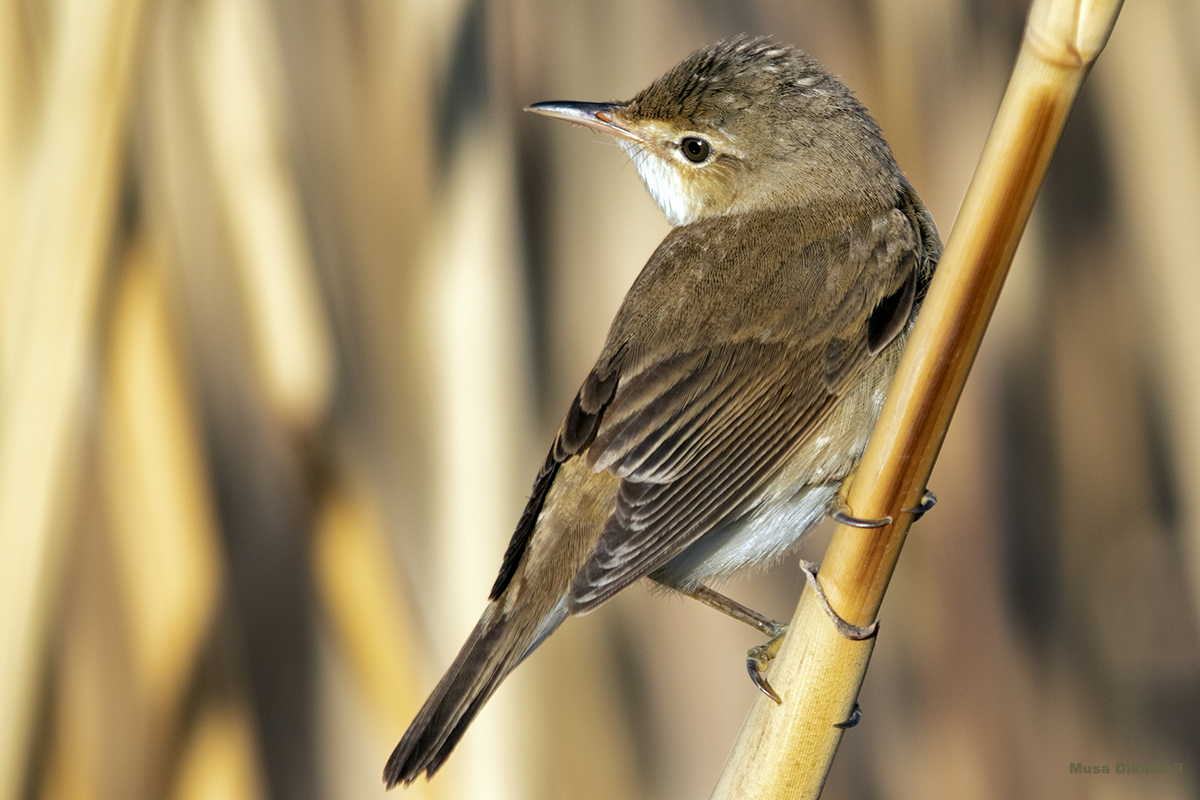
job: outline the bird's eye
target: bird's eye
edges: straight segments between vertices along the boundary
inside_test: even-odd
[[[710,145],[706,140],[696,137],[685,137],[680,144],[681,149],[686,158],[695,163],[701,163],[708,159],[711,151]]]

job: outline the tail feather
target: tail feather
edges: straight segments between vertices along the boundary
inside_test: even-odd
[[[450,667],[405,733],[389,758],[383,776],[388,790],[400,783],[410,784],[423,772],[430,778],[446,760],[471,723],[502,681],[562,620],[565,614],[553,615],[547,623],[529,630],[514,630],[515,621],[501,611],[498,603],[492,603],[484,614]]]

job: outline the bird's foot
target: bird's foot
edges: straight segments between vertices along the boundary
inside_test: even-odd
[[[818,600],[834,624],[839,633],[845,638],[858,641],[871,638],[877,634],[879,623],[878,619],[867,626],[860,627],[851,624],[839,616],[832,608],[817,578],[818,564],[805,560],[801,560],[801,568],[805,573],[809,582],[812,586]]]
[[[750,649],[747,653],[746,667],[752,681],[762,692],[778,704],[782,703],[782,699],[769,683],[764,673],[778,653],[788,626],[780,623],[772,622],[773,630],[762,629],[773,636],[768,642]],[[832,608],[817,578],[818,565],[802,559],[801,566],[814,590],[816,597],[840,634],[846,638],[857,641],[868,639],[876,635],[879,627],[879,621],[861,627],[852,625],[839,616]],[[861,714],[857,707],[851,718],[842,723],[838,723],[837,727],[848,728],[856,725]]]
[[[684,592],[689,596],[744,623],[756,628],[771,639],[764,644],[750,649],[747,653],[746,667],[751,679],[760,690],[777,703],[782,703],[781,699],[768,682],[763,673],[778,652],[788,625],[771,619],[703,585],[700,585]]]
[[[781,646],[788,626],[780,624],[778,633],[766,643],[750,649],[747,653],[746,665],[750,678],[758,689],[778,704],[782,704],[782,699],[772,687],[763,673],[776,656]]]

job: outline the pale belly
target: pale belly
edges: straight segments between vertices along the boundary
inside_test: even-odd
[[[686,589],[732,573],[751,565],[767,566],[777,561],[798,543],[801,537],[824,518],[840,484],[836,482],[802,488],[786,501],[766,506],[708,533],[653,574],[656,580],[672,587]]]

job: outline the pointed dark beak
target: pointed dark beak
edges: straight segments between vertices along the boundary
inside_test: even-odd
[[[641,143],[642,139],[626,128],[617,123],[612,116],[613,111],[625,108],[621,103],[597,103],[562,101],[550,101],[532,104],[524,109],[544,116],[560,119],[607,133],[611,135]]]

